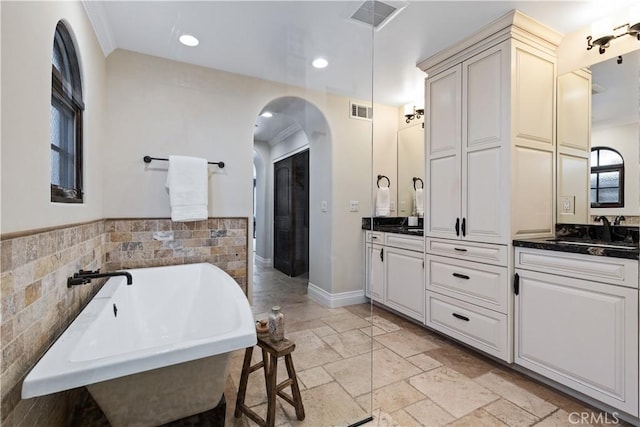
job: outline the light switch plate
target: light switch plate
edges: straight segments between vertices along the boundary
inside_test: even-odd
[[[321,211],[323,212],[327,212],[328,210],[328,205],[327,201],[322,201],[321,204]]]
[[[357,212],[359,209],[359,201],[353,200],[351,200],[349,206],[349,212]]]

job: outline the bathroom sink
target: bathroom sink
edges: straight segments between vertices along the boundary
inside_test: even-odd
[[[637,250],[639,248],[638,243],[628,242],[608,242],[588,240],[576,240],[569,238],[556,238],[554,239],[547,239],[547,241],[552,242],[559,244],[574,245],[594,247],[598,247],[610,249]]]

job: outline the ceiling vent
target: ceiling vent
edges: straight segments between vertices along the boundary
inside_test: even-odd
[[[372,120],[373,112],[373,108],[369,106],[350,102],[350,118],[360,119],[367,120]]]
[[[407,3],[403,1],[390,1],[384,2],[376,0],[366,0],[355,12],[350,18],[354,20],[372,27],[377,30],[381,29],[405,7],[406,7]]]

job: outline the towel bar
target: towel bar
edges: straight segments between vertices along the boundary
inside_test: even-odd
[[[167,161],[170,159],[164,158],[160,158],[152,157],[147,155],[142,158],[145,163],[149,163],[153,160],[163,161]],[[208,164],[214,164],[219,166],[219,168],[223,168],[225,167],[225,163],[221,161],[219,162],[208,162]]]

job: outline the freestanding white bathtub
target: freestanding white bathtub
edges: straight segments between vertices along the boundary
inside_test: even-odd
[[[134,283],[127,286],[125,277],[112,277],[34,367],[23,382],[22,397],[29,398],[53,393],[85,385],[113,426],[149,426],[162,424],[211,409],[217,405],[222,397],[228,372],[230,352],[256,345],[255,325],[247,298],[233,279],[218,267],[204,263],[130,270]]]

